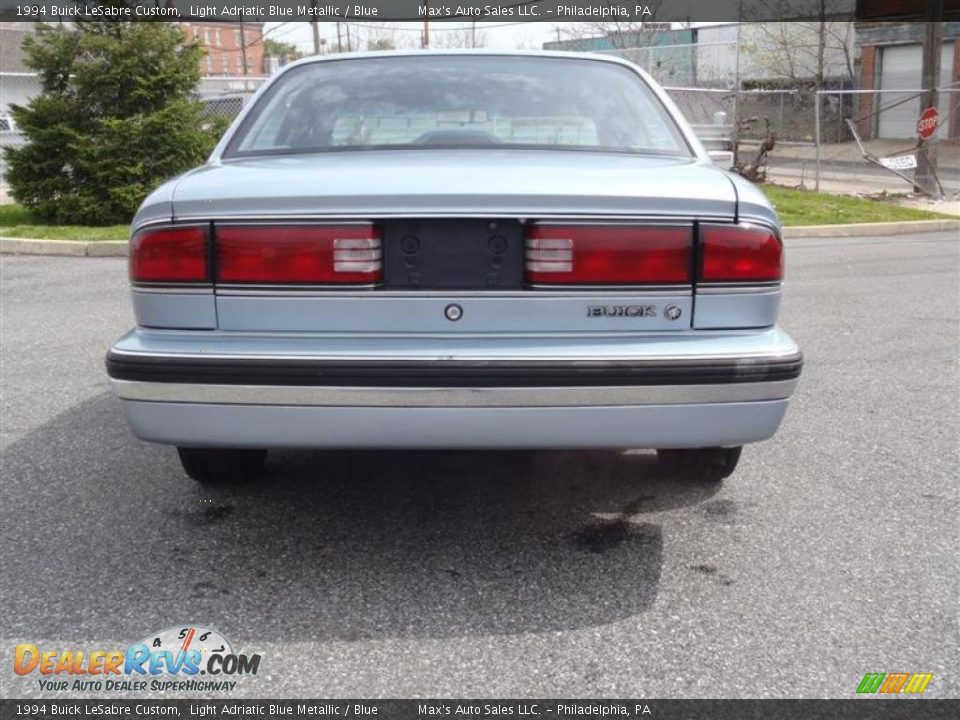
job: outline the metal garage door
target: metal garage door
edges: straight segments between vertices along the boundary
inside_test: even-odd
[[[880,90],[903,89],[918,91],[921,86],[922,47],[918,45],[903,45],[881,48]],[[920,99],[916,98],[882,111],[878,117],[878,137],[883,138],[916,138],[916,124],[920,111]],[[953,44],[944,44],[942,49],[940,87],[949,86],[954,58]],[[939,106],[941,121],[938,137],[946,138],[949,94],[941,92]],[[880,107],[886,107],[913,94],[885,92],[880,95]]]

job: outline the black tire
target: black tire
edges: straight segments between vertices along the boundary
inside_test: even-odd
[[[727,448],[660,449],[657,451],[659,464],[669,474],[688,479],[699,481],[718,482],[731,475],[737,466],[743,446]]]
[[[222,448],[192,448],[178,447],[177,449],[182,466],[187,475],[199,483],[206,485],[233,485],[245,483],[254,479],[262,472],[267,454],[267,450]]]

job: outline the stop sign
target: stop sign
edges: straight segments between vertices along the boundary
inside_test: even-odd
[[[933,107],[928,107],[921,113],[917,123],[917,134],[921,140],[926,140],[934,136],[938,128],[940,117],[937,108]]]

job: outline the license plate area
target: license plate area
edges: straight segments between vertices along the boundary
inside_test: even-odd
[[[516,220],[464,219],[401,219],[383,223],[384,287],[391,289],[422,289],[497,290],[520,289],[523,284],[524,239],[523,226]]]

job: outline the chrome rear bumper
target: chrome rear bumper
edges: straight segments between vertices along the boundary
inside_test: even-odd
[[[122,402],[126,417],[138,438],[180,446],[260,448],[363,448],[434,449],[505,448],[530,449],[557,448],[638,448],[734,446],[771,438],[784,416],[788,400],[729,403],[625,406],[503,407],[359,407],[244,405],[126,401]]]
[[[663,338],[543,341],[455,339],[420,342],[403,337],[404,348],[389,353],[389,343],[364,354],[361,340],[313,346],[310,338],[271,344],[271,338],[240,338],[234,335],[135,332],[120,341],[108,354],[107,366],[112,385],[136,434],[145,440],[186,446],[281,447],[534,448],[557,447],[692,447],[742,444],[766,439],[776,431],[801,373],[802,357],[790,338],[775,328],[767,331]]]
[[[777,381],[697,385],[554,387],[356,387],[207,384],[153,382],[110,379],[114,392],[120,399],[150,402],[345,407],[532,407],[655,405],[744,402],[785,399],[790,397],[798,381],[794,379]]]

